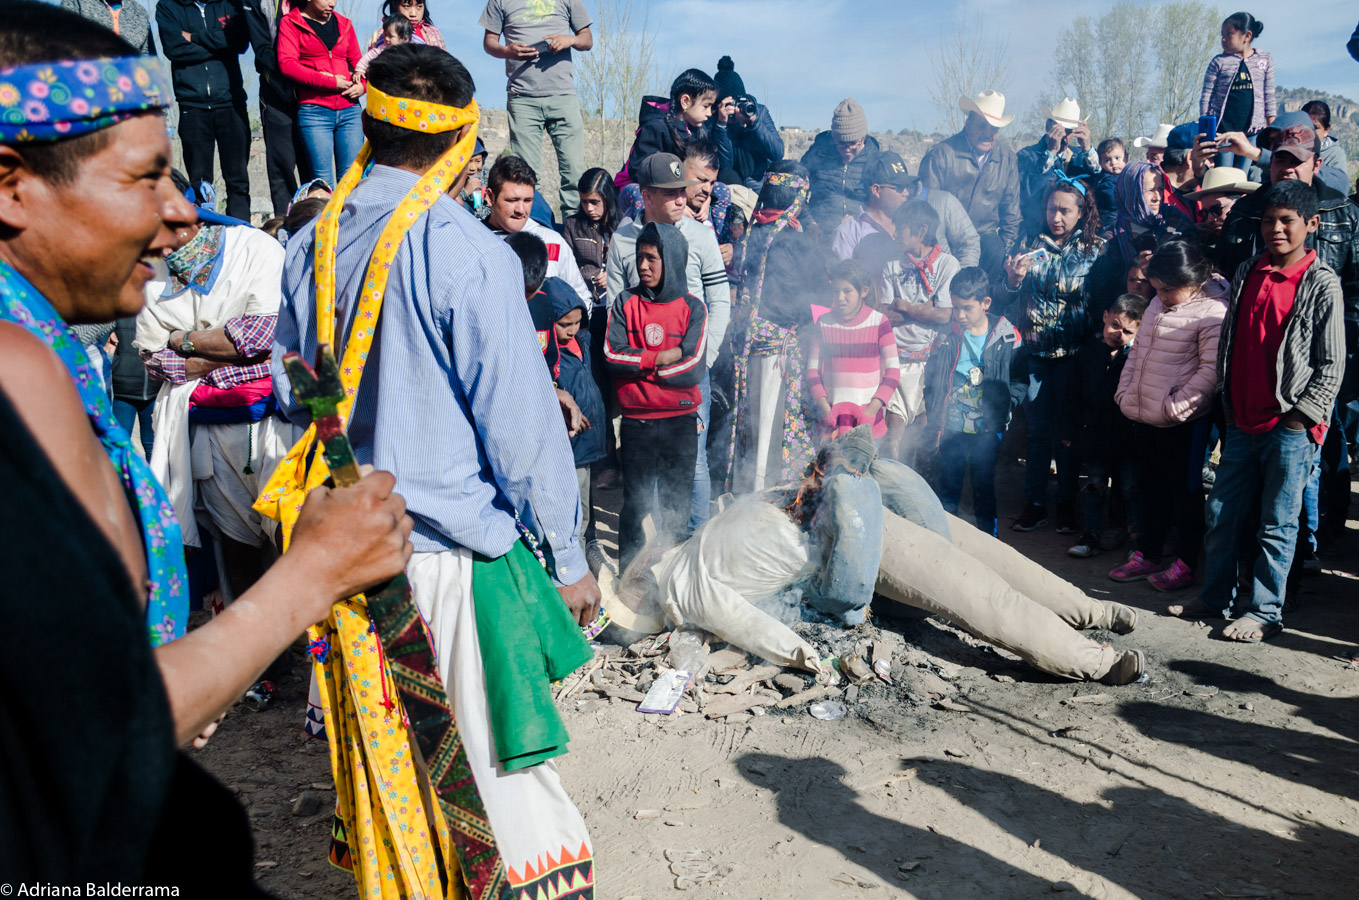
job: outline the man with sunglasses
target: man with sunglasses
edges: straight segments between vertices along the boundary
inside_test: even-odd
[[[1204,175],[1200,189],[1185,195],[1187,201],[1198,204],[1197,226],[1200,242],[1210,255],[1215,254],[1218,240],[1229,213],[1238,200],[1258,189],[1261,185],[1249,181],[1245,172],[1237,168],[1225,167],[1216,167],[1208,170]]]

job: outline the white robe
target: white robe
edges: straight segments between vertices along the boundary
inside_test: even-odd
[[[245,515],[240,508],[244,494],[265,483],[270,471],[258,471],[248,477],[226,460],[246,457],[248,443],[252,463],[270,448],[254,446],[259,426],[233,425],[205,426],[199,432],[213,431],[218,450],[214,453],[204,433],[200,439],[205,443],[195,455],[191,446],[188,420],[190,397],[200,380],[194,379],[182,384],[163,383],[157,398],[153,421],[156,438],[150,463],[156,478],[163,485],[176,512],[186,546],[202,546],[194,516],[195,480],[218,478],[217,489],[204,496],[208,511],[224,533],[233,537],[261,534],[259,516],[252,511]],[[276,239],[246,226],[225,226],[222,267],[211,291],[204,295],[189,289],[165,298],[166,279],[158,276],[146,285],[146,305],[137,318],[136,348],[153,352],[166,348],[171,331],[213,330],[235,317],[277,315],[282,297],[281,280],[285,252]],[[224,496],[234,496],[234,503],[214,502]],[[220,445],[241,445],[223,453]]]

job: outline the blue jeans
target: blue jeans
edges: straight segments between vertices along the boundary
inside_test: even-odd
[[[1300,518],[1299,548],[1305,544],[1314,555],[1317,550],[1317,534],[1320,529],[1321,466],[1318,453],[1314,457],[1303,493],[1303,500]]]
[[[705,373],[704,377],[699,386],[702,397],[698,413],[698,420],[704,428],[697,436],[698,446],[691,502],[691,513],[688,526],[691,533],[699,528],[710,517],[711,479],[709,471],[707,444],[709,433],[711,402],[709,376]]]
[[[1026,447],[1025,497],[1028,502],[1046,507],[1050,464],[1055,455],[1057,467],[1057,503],[1074,503],[1078,487],[1079,475],[1073,450],[1056,441],[1057,425],[1074,357],[1050,359],[1033,356],[1029,358],[1029,388],[1024,404],[1027,431]]]
[[[115,418],[128,434],[132,436],[134,422],[138,424],[140,439],[146,460],[150,460],[153,446],[153,415],[156,401],[155,397],[147,400],[131,401],[115,397],[113,401],[113,410]]]
[[[361,150],[364,142],[361,120],[362,105],[356,104],[340,111],[309,103],[299,104],[297,115],[298,127],[311,164],[314,177],[324,180],[332,189],[337,185],[336,171],[342,175],[347,171]]]
[[[819,611],[840,617],[847,626],[853,627],[863,623],[873,595],[881,560],[883,523],[882,498],[877,482],[871,477],[838,472],[823,479],[819,504],[810,524],[811,541],[821,552],[821,565],[804,588],[808,602]]]
[[[939,449],[939,499],[944,509],[951,514],[957,515],[965,475],[970,467],[974,517],[979,530],[996,537],[998,532],[995,478],[999,451],[1003,437],[1001,432],[970,434],[945,430],[941,437]]]
[[[1260,504],[1259,528],[1256,537],[1261,551],[1253,566],[1253,593],[1249,606],[1236,611],[1264,623],[1281,623],[1287,576],[1293,559],[1304,492],[1311,475],[1315,447],[1308,433],[1280,426],[1261,434],[1248,434],[1229,424],[1225,432],[1219,470],[1206,506],[1205,581],[1201,596],[1207,605],[1226,612],[1236,599],[1237,563],[1244,538],[1244,526],[1257,499]]]

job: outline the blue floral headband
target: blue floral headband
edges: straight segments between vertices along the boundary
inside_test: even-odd
[[[48,142],[85,134],[108,127],[134,115],[167,107],[174,98],[169,80],[155,57],[123,57],[36,63],[0,69],[0,143]]]

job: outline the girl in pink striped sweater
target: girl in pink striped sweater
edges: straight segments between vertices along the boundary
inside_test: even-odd
[[[873,296],[872,277],[862,264],[854,260],[844,260],[831,267],[829,273],[833,299],[831,309],[820,318],[807,362],[807,375],[810,391],[820,417],[824,439],[860,424],[870,424],[875,441],[886,436],[885,406],[898,384],[900,371],[896,344],[891,323],[867,302]]]

